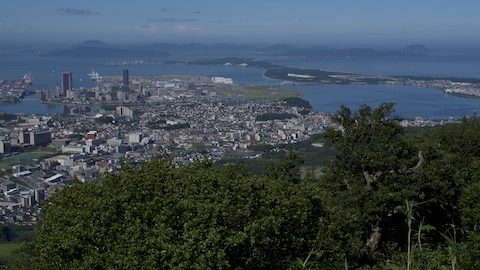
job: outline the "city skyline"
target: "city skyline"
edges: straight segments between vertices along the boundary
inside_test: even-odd
[[[330,1],[259,1],[248,0],[239,2],[211,0],[201,1],[184,0],[167,3],[149,0],[143,0],[134,4],[127,1],[93,1],[69,2],[54,0],[42,2],[22,0],[3,3],[3,7],[0,13],[0,42],[76,42],[88,39],[94,39],[124,43],[161,42],[226,42],[259,43],[277,42],[298,44],[309,43],[325,43],[384,44],[438,42],[463,44],[480,42],[480,38],[476,32],[480,24],[480,20],[476,14],[480,4],[472,0],[461,1],[453,5],[448,0],[432,1],[384,1],[374,0],[356,1],[352,0]]]

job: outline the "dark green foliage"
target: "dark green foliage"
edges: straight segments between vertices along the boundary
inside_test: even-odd
[[[297,152],[290,151],[277,163],[271,166],[266,169],[266,176],[271,179],[280,179],[285,180],[289,182],[295,183],[299,183],[301,179],[300,178],[300,168],[304,161],[303,157]]]
[[[165,126],[166,126],[166,120],[164,119],[158,119],[160,120],[155,120],[151,121],[146,124],[147,127],[153,129],[160,129]]]
[[[412,181],[411,168],[415,166],[417,151],[410,141],[405,135],[405,131],[393,120],[386,119],[392,111],[392,104],[384,104],[374,110],[368,107],[362,107],[357,113],[353,113],[345,107],[335,116],[335,120],[344,127],[342,131],[330,130],[327,134],[327,138],[335,147],[339,151],[337,157],[327,169],[321,180],[331,193],[332,221],[333,241],[338,241],[338,254],[342,254],[350,260],[367,262],[373,260],[379,249],[399,248],[397,243],[402,239],[397,239],[392,243],[385,243],[382,238],[391,234],[397,236],[402,235],[403,229],[398,226],[391,226],[402,222],[403,216],[398,207],[402,205],[405,198],[411,196],[408,187]],[[346,246],[349,253],[343,253]]]
[[[337,159],[338,163],[344,172],[376,174],[379,173],[386,174],[392,170],[397,172],[415,164],[415,150],[409,142],[405,134],[405,130],[395,121],[386,119],[393,111],[393,104],[383,104],[374,110],[367,106],[361,107],[357,113],[352,113],[348,108],[342,107],[341,111],[337,113],[334,120],[343,126],[343,131],[329,130],[326,137],[336,148],[340,153]],[[375,186],[377,182],[367,183],[368,186]]]
[[[17,115],[4,113],[0,112],[0,120],[7,121],[9,122],[13,120],[15,120],[19,117]]]
[[[7,242],[12,241],[13,237],[13,233],[11,228],[8,226],[3,226],[1,227],[0,236],[0,243],[3,242]]]
[[[191,126],[187,123],[179,123],[177,124],[171,125],[167,125],[161,128],[161,129],[166,130],[170,130],[183,129],[188,128]]]
[[[96,123],[103,124],[109,124],[114,123],[114,118],[110,116],[101,116],[103,117],[96,118],[95,121]]]
[[[267,144],[254,144],[256,145],[251,145],[249,146],[249,150],[261,152],[269,152],[274,149],[275,149],[275,146]]]
[[[9,225],[2,225],[1,227],[0,225],[1,230],[0,231],[0,243],[7,242],[22,242],[31,240],[33,237],[33,229],[32,227],[28,227]]]
[[[95,184],[77,184],[56,194],[45,207],[44,218],[45,222],[39,227],[32,245],[31,261],[40,269],[97,269],[101,268],[122,269],[221,269],[232,268],[255,269],[283,269],[295,258],[303,256],[314,246],[318,230],[322,225],[321,217],[323,213],[322,204],[316,189],[311,187],[311,183],[295,184],[287,179],[277,179],[244,175],[238,168],[215,169],[208,163],[200,163],[186,167],[176,168],[167,160],[148,162],[138,168],[127,168],[119,175],[112,175]]]
[[[102,104],[101,108],[105,110],[106,111],[115,111],[117,106],[119,105],[107,104]]]
[[[174,130],[179,129],[189,128],[191,126],[187,123],[180,123],[172,125],[168,125],[166,124],[166,120],[162,119],[154,121],[147,123],[147,127],[148,127],[152,129]]]
[[[281,100],[285,103],[286,106],[292,107],[296,107],[308,109],[312,109],[312,107],[310,103],[304,99],[299,97],[288,97]]]
[[[259,174],[263,173],[266,168],[273,163],[279,160],[287,153],[291,151],[299,152],[305,161],[302,164],[302,170],[320,170],[329,164],[331,160],[336,154],[335,150],[331,144],[326,143],[323,134],[317,134],[306,140],[293,144],[287,144],[275,146],[263,144],[252,145],[248,148],[256,153],[261,154],[261,158],[253,159],[231,159],[220,162],[220,164],[228,163],[241,163],[245,165],[245,169],[249,172]]]
[[[480,269],[480,177],[479,179],[480,168],[477,167],[476,173],[477,173],[475,181],[466,187],[460,199],[461,216],[466,239],[464,249],[465,252],[461,258],[461,265],[466,269]]]
[[[414,256],[418,265],[422,259],[425,263],[435,256],[445,257],[446,239],[442,236],[448,232],[450,236],[452,225],[460,229],[462,223],[459,210],[458,200],[467,184],[472,182],[472,174],[478,174],[477,148],[480,147],[480,121],[476,118],[462,120],[461,124],[431,129],[412,138],[406,132],[395,120],[388,118],[394,107],[390,104],[383,104],[375,109],[364,106],[354,113],[344,107],[334,118],[344,129],[340,131],[329,130],[327,137],[334,145],[339,152],[337,156],[320,179],[331,195],[330,206],[332,232],[332,241],[339,243],[337,254],[342,254],[343,249],[349,250],[344,256],[358,265],[371,265],[392,259],[406,248],[406,227],[405,217],[401,210],[405,200],[418,202],[415,211],[413,226],[418,228],[420,222],[436,230],[420,232],[424,240],[424,249],[430,248],[431,252],[416,250]],[[457,244],[464,238],[459,229],[456,233],[457,251],[462,246]],[[419,266],[415,269],[426,269]]]

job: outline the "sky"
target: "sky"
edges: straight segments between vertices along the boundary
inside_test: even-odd
[[[217,43],[222,42],[240,42],[245,44],[270,43],[307,44],[401,44],[442,42],[447,43],[480,43],[480,1],[474,0],[263,0],[80,0],[0,0],[0,42],[79,42],[89,39],[120,43],[172,42],[182,43],[191,42]]]

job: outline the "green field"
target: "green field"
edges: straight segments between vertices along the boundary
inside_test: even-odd
[[[29,164],[32,160],[33,159],[37,159],[41,160],[49,157],[55,154],[55,152],[50,150],[39,150],[41,151],[36,151],[21,153],[0,159],[0,170],[10,170],[13,165],[19,164],[24,165]]]
[[[235,152],[231,153],[221,161],[217,162],[218,165],[233,164],[240,164],[244,166],[249,173],[261,173],[269,166],[273,164],[285,155],[289,151],[298,151],[303,157],[305,162],[302,167],[302,172],[307,172],[311,171],[316,173],[320,171],[335,157],[336,153],[332,145],[328,144],[322,134],[313,135],[310,139],[294,144],[286,144],[274,146],[262,144],[250,146],[251,154],[262,154],[261,158],[255,159],[244,159],[242,156]],[[276,149],[279,151],[271,151]],[[319,145],[323,145],[320,148]]]
[[[3,260],[11,256],[12,251],[13,251],[19,248],[24,244],[22,243],[0,243],[0,260]]]

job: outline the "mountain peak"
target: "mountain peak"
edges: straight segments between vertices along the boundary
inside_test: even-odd
[[[430,50],[429,48],[422,44],[411,44],[413,45],[406,46],[403,50],[403,51],[408,53],[423,54],[427,54],[431,51]]]
[[[105,48],[112,47],[106,43],[99,40],[87,40],[85,41],[78,46],[83,47],[88,47],[101,48]]]

